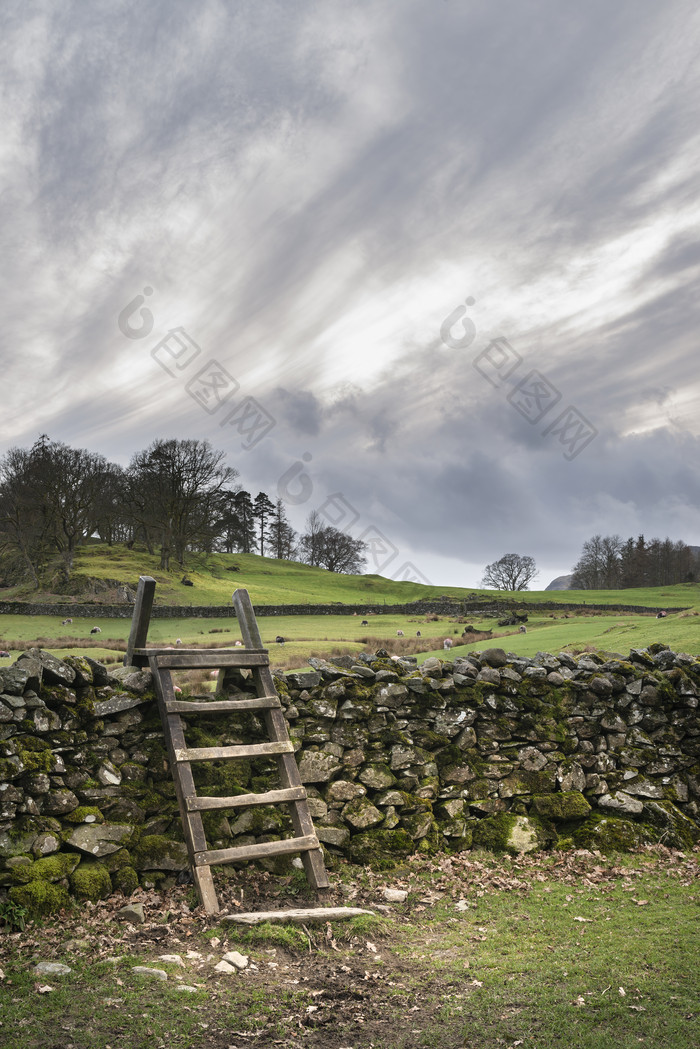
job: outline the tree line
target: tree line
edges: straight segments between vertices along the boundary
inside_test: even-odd
[[[618,535],[607,536],[595,535],[583,544],[581,556],[573,568],[572,589],[618,589],[634,587],[652,587],[697,581],[700,575],[700,558],[697,551],[682,541],[654,538],[647,541],[643,535],[623,539]]]
[[[226,454],[199,440],[158,439],[132,457],[126,469],[86,449],[74,449],[43,434],[30,449],[13,448],[0,459],[0,555],[5,583],[29,582],[37,589],[52,579],[70,580],[77,549],[92,537],[110,544],[144,545],[150,554],[159,554],[161,570],[184,569],[189,553],[256,553],[300,562],[342,573],[360,573],[365,564],[365,544],[326,524],[315,510],[307,517],[305,533],[298,534],[289,523],[281,498],[274,501],[262,490],[254,496],[237,483],[238,470],[225,464]]]

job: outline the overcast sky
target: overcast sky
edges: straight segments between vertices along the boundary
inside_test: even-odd
[[[485,565],[512,551],[536,557],[540,588],[572,568],[584,540],[596,533],[666,537],[700,544],[700,373],[698,366],[700,238],[700,8],[691,0],[588,0],[575,4],[552,0],[90,0],[5,0],[0,9],[2,396],[0,450],[29,445],[42,433],[125,464],[157,437],[197,437],[225,451],[247,489],[283,495],[297,528],[312,509],[371,543],[368,570],[447,585],[477,585]]]

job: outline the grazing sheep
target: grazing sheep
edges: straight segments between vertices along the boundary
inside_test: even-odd
[[[453,644],[453,642],[451,638],[446,638],[443,643],[443,648],[444,650],[448,650],[452,648]]]
[[[236,641],[235,642],[235,646],[238,647],[242,647],[242,641],[238,640]]]
[[[91,627],[90,634],[96,634],[101,633],[101,628],[100,628],[96,626],[92,628]]]
[[[275,638],[277,644],[283,646],[285,643],[285,638],[279,635]]]
[[[421,637],[421,631],[419,629],[416,633],[416,637]]]
[[[175,645],[178,646],[182,645],[182,640],[179,638],[177,638],[175,642]]]
[[[0,658],[10,658],[10,652],[6,651],[0,651]]]
[[[178,686],[174,686],[173,689],[174,693],[181,693],[182,691],[182,689]]]
[[[361,626],[363,626],[364,627],[369,625],[368,620],[364,619],[363,621],[362,619]]]
[[[519,628],[519,632],[524,634],[525,633],[527,632],[527,628],[523,625],[522,624]]]
[[[656,619],[664,618],[668,615],[665,611],[661,611],[657,614]]]
[[[397,637],[404,637],[404,633],[402,630],[398,630],[397,633]]]
[[[63,626],[74,623],[72,618],[71,618],[67,618],[62,621],[61,625]]]

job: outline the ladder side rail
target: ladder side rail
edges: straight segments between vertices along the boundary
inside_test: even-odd
[[[307,879],[312,887],[316,889],[329,887],[329,881],[324,862],[322,851],[320,847],[302,853],[301,857]],[[303,799],[289,803],[289,811],[296,838],[307,838],[316,835],[307,800],[305,796]],[[278,755],[277,760],[279,779],[283,788],[303,787],[294,751]],[[288,728],[282,709],[266,710],[264,715],[267,731],[271,740],[281,742],[289,739]],[[267,694],[276,689],[269,666],[253,668],[252,675],[259,696]]]
[[[218,913],[219,907],[211,872],[208,866],[199,867],[196,862],[196,854],[206,852],[207,845],[201,813],[188,811],[186,798],[197,796],[190,763],[177,763],[175,755],[177,750],[186,749],[186,742],[180,715],[167,713],[167,704],[175,699],[170,671],[158,669],[155,659],[151,659],[150,665],[163,726],[171,773],[175,787],[185,839],[196,887],[203,905],[208,914]]]
[[[153,577],[141,575],[139,579],[136,598],[132,615],[131,628],[123,665],[128,666],[132,665],[134,650],[138,648],[145,648],[154,598],[156,582]]]
[[[263,649],[263,644],[248,590],[239,588],[234,592],[232,600],[240,628],[245,648],[250,649]]]

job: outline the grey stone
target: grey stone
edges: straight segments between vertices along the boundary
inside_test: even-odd
[[[324,825],[316,822],[315,828],[318,839],[324,844],[337,847],[342,847],[350,840],[350,833],[348,828],[334,825]]]
[[[304,751],[298,763],[300,776],[302,783],[327,782],[342,768],[342,764],[334,755],[318,751]]]
[[[638,815],[642,813],[644,804],[623,791],[618,791],[613,793],[601,795],[598,799],[598,803],[599,807],[631,815]]]
[[[122,840],[130,835],[134,830],[133,826],[122,824],[106,824],[82,824],[75,828],[68,840],[68,844],[92,856],[99,858],[115,852],[120,848]]]
[[[45,961],[41,961],[34,966],[34,972],[38,975],[49,975],[54,976],[71,974],[72,968],[62,963]]]
[[[133,697],[135,696],[119,695],[114,695],[107,699],[96,702],[94,708],[95,717],[104,717],[109,715],[116,714],[126,711],[144,702],[145,698],[142,696]]]
[[[125,905],[117,911],[116,916],[118,920],[134,923],[145,923],[144,907],[142,903],[134,903]]]
[[[140,669],[136,667],[118,667],[110,672],[110,676],[111,682],[116,682],[131,691],[142,695],[152,687],[152,677],[150,671]]]
[[[42,677],[44,682],[50,685],[58,685],[69,686],[74,683],[76,675],[74,669],[61,660],[42,649],[33,648],[29,650],[19,658],[18,663],[34,661],[39,663],[42,669]]]
[[[335,780],[328,788],[326,794],[326,799],[329,803],[340,802],[347,802],[361,796],[365,796],[367,792],[365,786],[351,781],[343,780]]]
[[[508,661],[505,651],[500,648],[491,648],[484,650],[481,654],[481,660],[489,666],[497,668],[505,666]]]
[[[51,791],[46,796],[43,805],[43,812],[52,815],[61,815],[72,811],[79,806],[78,798],[71,790],[65,788]]]

